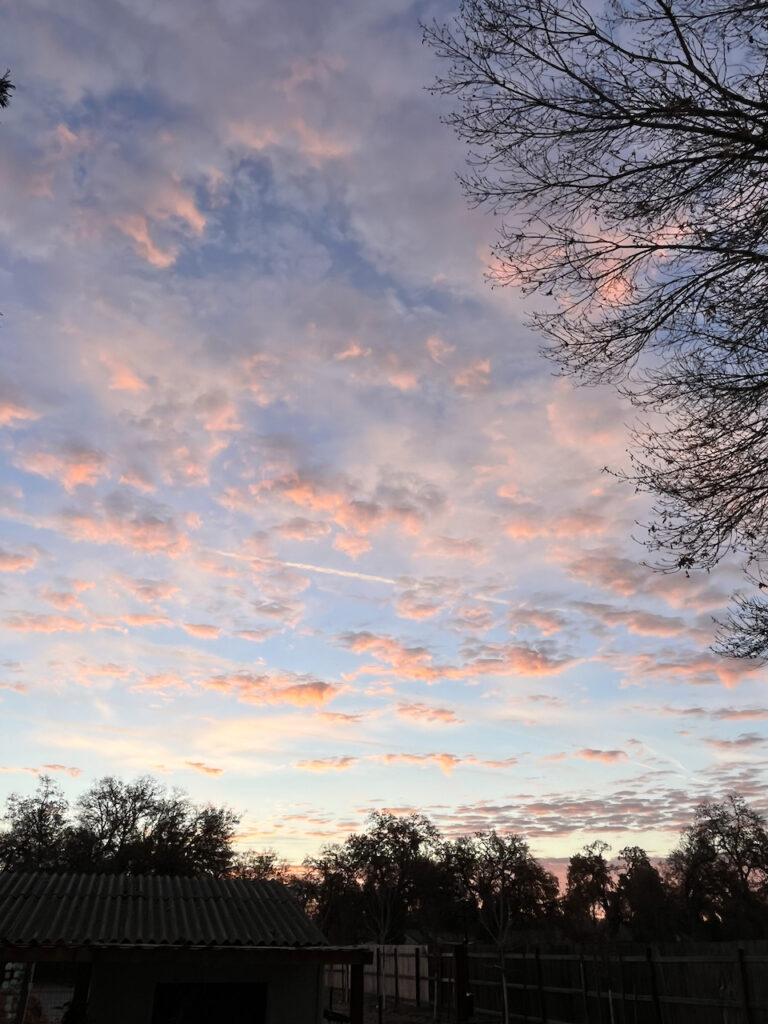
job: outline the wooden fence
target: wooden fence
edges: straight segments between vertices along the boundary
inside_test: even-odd
[[[365,991],[370,1002],[375,1001],[380,1022],[401,1008],[420,1009],[426,1018],[463,1024],[474,1020],[481,1024],[718,1024],[768,1024],[768,952],[753,952],[737,946],[719,945],[708,951],[661,953],[650,947],[623,953],[607,950],[590,953],[546,953],[535,949],[511,952],[460,945],[436,947],[375,945],[374,962],[365,968]],[[333,1009],[346,1003],[349,981],[345,967],[328,968],[326,979],[330,1016],[344,1017]]]

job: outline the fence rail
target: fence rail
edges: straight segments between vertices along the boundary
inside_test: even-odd
[[[365,968],[365,993],[377,1002],[379,1022],[383,1022],[389,1010],[405,1007],[423,1010],[425,1018],[467,1024],[471,1021],[508,1024],[519,1021],[529,1024],[768,1024],[768,953],[751,953],[735,944],[727,949],[720,946],[711,953],[663,954],[650,946],[642,952],[548,953],[535,949],[522,952],[469,948],[463,944],[446,947],[376,945],[373,964]],[[350,981],[343,967],[329,968],[326,976],[329,1010],[346,1001]]]

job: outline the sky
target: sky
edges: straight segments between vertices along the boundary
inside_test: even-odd
[[[765,671],[712,655],[713,621],[740,578],[734,565],[691,578],[657,575],[642,566],[646,499],[601,469],[626,467],[630,411],[609,391],[577,388],[554,373],[525,324],[531,301],[486,279],[497,223],[485,211],[468,209],[457,181],[466,153],[441,120],[448,102],[429,93],[438,60],[422,43],[419,22],[449,16],[451,4],[402,0],[165,0],[5,0],[0,60],[18,88],[0,119],[0,517],[0,794],[33,792],[39,773],[53,774],[72,799],[106,773],[129,779],[148,772],[200,802],[226,803],[242,814],[241,845],[274,848],[294,863],[361,826],[370,809],[419,810],[450,836],[493,827],[525,834],[539,857],[562,858],[592,839],[668,852],[698,801],[736,790],[760,811],[768,808]]]

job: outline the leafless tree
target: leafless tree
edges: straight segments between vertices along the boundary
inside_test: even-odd
[[[655,566],[664,571],[710,569],[728,552],[738,552],[758,587],[768,582],[768,187],[768,4],[746,0],[613,0],[602,14],[576,0],[463,0],[453,22],[425,27],[425,39],[445,63],[434,89],[457,98],[448,120],[469,147],[469,170],[462,183],[471,201],[491,208],[501,219],[491,278],[551,298],[531,319],[548,340],[547,351],[564,371],[587,383],[611,382],[642,411],[635,428],[632,463],[624,475],[656,498],[647,540]],[[763,658],[768,654],[768,631],[759,598],[750,597],[735,606],[719,643],[724,652]]]

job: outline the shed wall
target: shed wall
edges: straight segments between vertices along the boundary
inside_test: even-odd
[[[318,966],[257,964],[250,968],[244,965],[207,967],[181,966],[167,967],[149,962],[143,965],[94,964],[90,991],[88,1024],[151,1024],[155,985],[162,983],[212,983],[263,982],[267,984],[267,999],[266,1024],[319,1024],[322,1012],[320,987],[322,979],[322,968]]]

